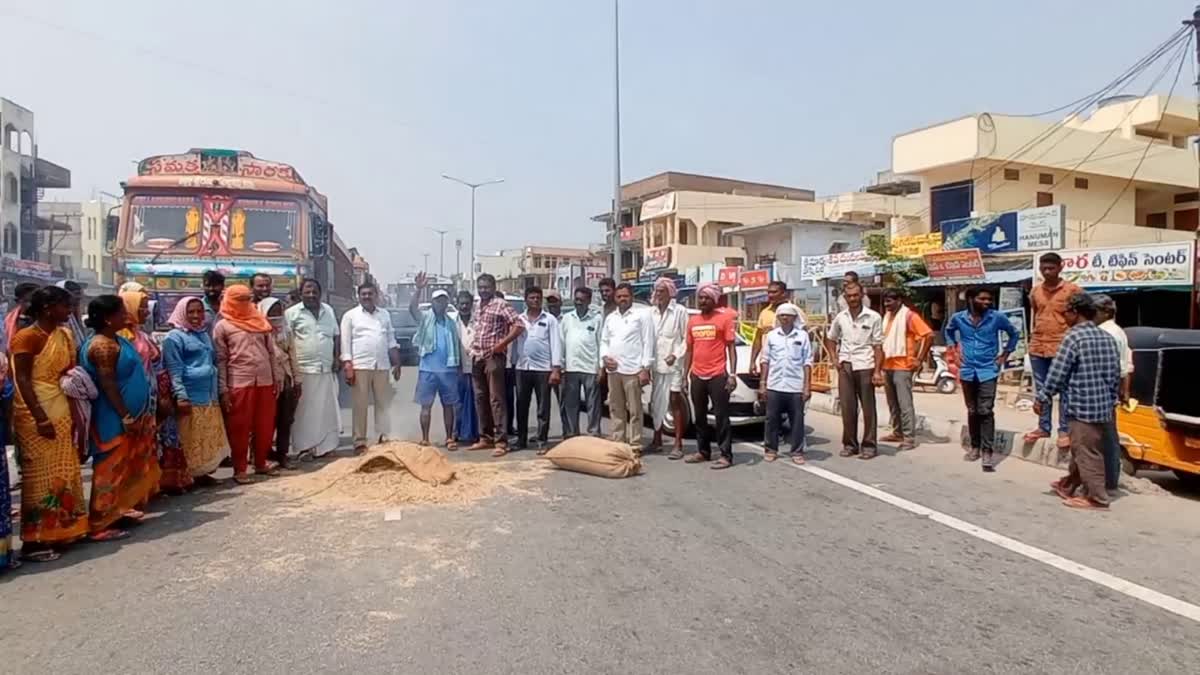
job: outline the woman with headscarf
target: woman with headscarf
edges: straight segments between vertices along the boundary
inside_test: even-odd
[[[220,310],[221,317],[213,331],[212,338],[217,356],[218,386],[221,406],[226,415],[227,429],[234,467],[234,480],[240,484],[249,483],[248,456],[251,433],[254,439],[254,459],[256,475],[278,475],[278,465],[268,460],[275,429],[276,395],[283,378],[275,357],[276,348],[271,325],[253,303],[251,290],[246,285],[236,284],[225,289]]]
[[[33,324],[18,331],[11,341],[12,362],[16,391],[13,409],[13,428],[21,448],[20,460],[22,493],[21,537],[24,543],[23,556],[28,560],[45,563],[61,556],[55,549],[85,536],[88,531],[88,518],[84,498],[78,450],[73,440],[73,421],[68,400],[60,385],[60,378],[75,365],[75,349],[69,332],[63,326],[70,312],[70,296],[65,290],[47,286],[33,293],[28,308]]]
[[[96,331],[80,351],[80,363],[97,384],[100,394],[93,406],[91,434],[91,449],[93,457],[93,475],[89,519],[92,539],[120,538],[127,534],[113,527],[122,519],[137,521],[144,515],[137,509],[158,491],[160,474],[156,453],[153,386],[142,357],[132,343],[120,334],[128,329],[130,321],[126,312],[126,301],[116,296],[102,295],[90,302],[88,309],[88,327]]]
[[[185,464],[174,415],[174,404],[170,379],[163,363],[161,349],[143,328],[150,315],[149,295],[144,289],[132,288],[133,284],[126,284],[120,295],[126,310],[129,325],[118,334],[129,340],[141,358],[151,385],[151,414],[155,425],[154,434],[158,444],[152,459],[158,463],[161,469],[161,490],[177,495],[192,485],[191,477]]]
[[[286,467],[289,459],[291,431],[297,405],[301,392],[300,382],[296,376],[297,371],[293,341],[284,316],[285,305],[277,298],[269,297],[258,302],[258,309],[270,322],[275,340],[276,351],[275,356],[278,367],[283,376],[283,381],[278,391],[276,399],[275,446],[272,458],[282,467]]]
[[[172,393],[175,403],[177,428],[185,465],[195,485],[214,486],[217,482],[211,475],[229,452],[222,412],[218,403],[218,388],[215,350],[207,329],[207,318],[203,302],[199,297],[192,296],[180,299],[167,322],[173,327],[163,341],[163,361],[170,380]]]

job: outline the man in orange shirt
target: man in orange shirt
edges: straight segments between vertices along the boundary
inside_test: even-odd
[[[717,306],[721,295],[720,288],[710,283],[700,287],[696,293],[700,314],[689,317],[686,334],[686,350],[683,367],[684,385],[689,389],[696,420],[697,452],[684,459],[686,463],[694,464],[711,460],[713,434],[708,421],[708,408],[711,401],[716,422],[716,439],[722,457],[711,465],[711,469],[725,469],[732,465],[732,429],[730,423],[729,398],[736,385],[735,312],[720,311]]]
[[[1062,279],[1060,275],[1063,267],[1062,259],[1057,253],[1049,252],[1039,257],[1039,269],[1044,281],[1033,288],[1030,294],[1030,302],[1032,310],[1032,331],[1028,348],[1036,391],[1040,391],[1043,387],[1060,344],[1070,326],[1066,316],[1068,298],[1081,291],[1077,285]],[[1053,404],[1042,407],[1037,429],[1026,434],[1024,439],[1027,444],[1050,436]],[[1062,449],[1069,449],[1068,421],[1064,412],[1069,405],[1065,389],[1059,395],[1059,419],[1057,445]]]
[[[920,315],[904,305],[900,292],[893,288],[887,288],[882,294],[885,311],[883,352],[885,357],[883,363],[884,385],[891,417],[892,433],[880,440],[887,442],[900,442],[899,449],[906,450],[915,448],[916,417],[912,391],[914,374],[919,371],[926,359],[932,342],[932,331]]]

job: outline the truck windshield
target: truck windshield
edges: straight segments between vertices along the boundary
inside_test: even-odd
[[[235,197],[232,202],[213,201],[190,195],[169,196],[155,195],[138,195],[131,198],[129,246],[132,250],[186,252],[198,250],[204,238],[215,236],[226,239],[225,246],[234,253],[259,254],[294,251],[301,213],[299,204],[293,201]]]

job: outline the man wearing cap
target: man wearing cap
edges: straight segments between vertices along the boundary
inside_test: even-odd
[[[766,334],[759,393],[766,406],[766,436],[764,451],[766,462],[776,461],[778,455],[781,421],[786,415],[791,429],[790,454],[794,463],[804,464],[805,436],[804,411],[806,403],[811,397],[811,369],[813,362],[813,352],[810,339],[806,331],[798,327],[799,308],[791,303],[784,303],[775,308],[775,318],[780,325]]]
[[[1034,411],[1039,415],[1046,411],[1057,394],[1066,404],[1071,454],[1068,474],[1050,485],[1066,506],[1081,509],[1103,509],[1109,506],[1109,498],[1105,478],[1103,440],[1106,426],[1112,421],[1118,401],[1120,384],[1120,357],[1116,343],[1110,335],[1095,325],[1096,306],[1092,297],[1084,292],[1077,292],[1066,301],[1064,316],[1070,326],[1059,346],[1042,387],[1037,390]]]
[[[458,404],[459,379],[462,353],[459,326],[446,314],[450,299],[447,291],[440,289],[434,291],[430,297],[431,307],[427,310],[420,310],[419,303],[427,284],[427,276],[422,272],[415,277],[417,292],[413,293],[409,305],[409,312],[419,325],[413,340],[419,355],[419,368],[415,398],[421,409],[419,418],[422,436],[421,445],[429,445],[432,409],[435,398],[440,399],[446,436],[445,447],[449,450],[457,450],[457,440],[455,436],[455,410]]]
[[[674,281],[667,277],[661,277],[655,282],[651,315],[655,325],[656,340],[655,363],[652,376],[651,411],[654,428],[653,438],[648,450],[654,452],[661,450],[666,416],[669,408],[674,418],[674,446],[669,459],[683,459],[683,434],[686,411],[682,391],[682,363],[686,350],[686,330],[688,319],[687,309],[674,301],[677,291]]]

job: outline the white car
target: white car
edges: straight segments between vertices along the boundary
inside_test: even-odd
[[[747,426],[765,423],[765,416],[756,405],[758,398],[759,376],[750,374],[750,358],[752,346],[743,339],[739,332],[736,336],[737,372],[737,382],[735,390],[730,394],[730,422],[732,426]],[[686,409],[688,416],[684,426],[685,432],[691,429],[695,415],[690,396],[685,393]],[[643,408],[645,415],[650,416],[651,396],[651,387],[644,387],[643,392]],[[664,425],[669,432],[673,432],[675,423],[672,414],[669,410]],[[715,419],[710,406],[709,423],[715,425]],[[689,315],[699,314],[699,310],[689,309]]]

